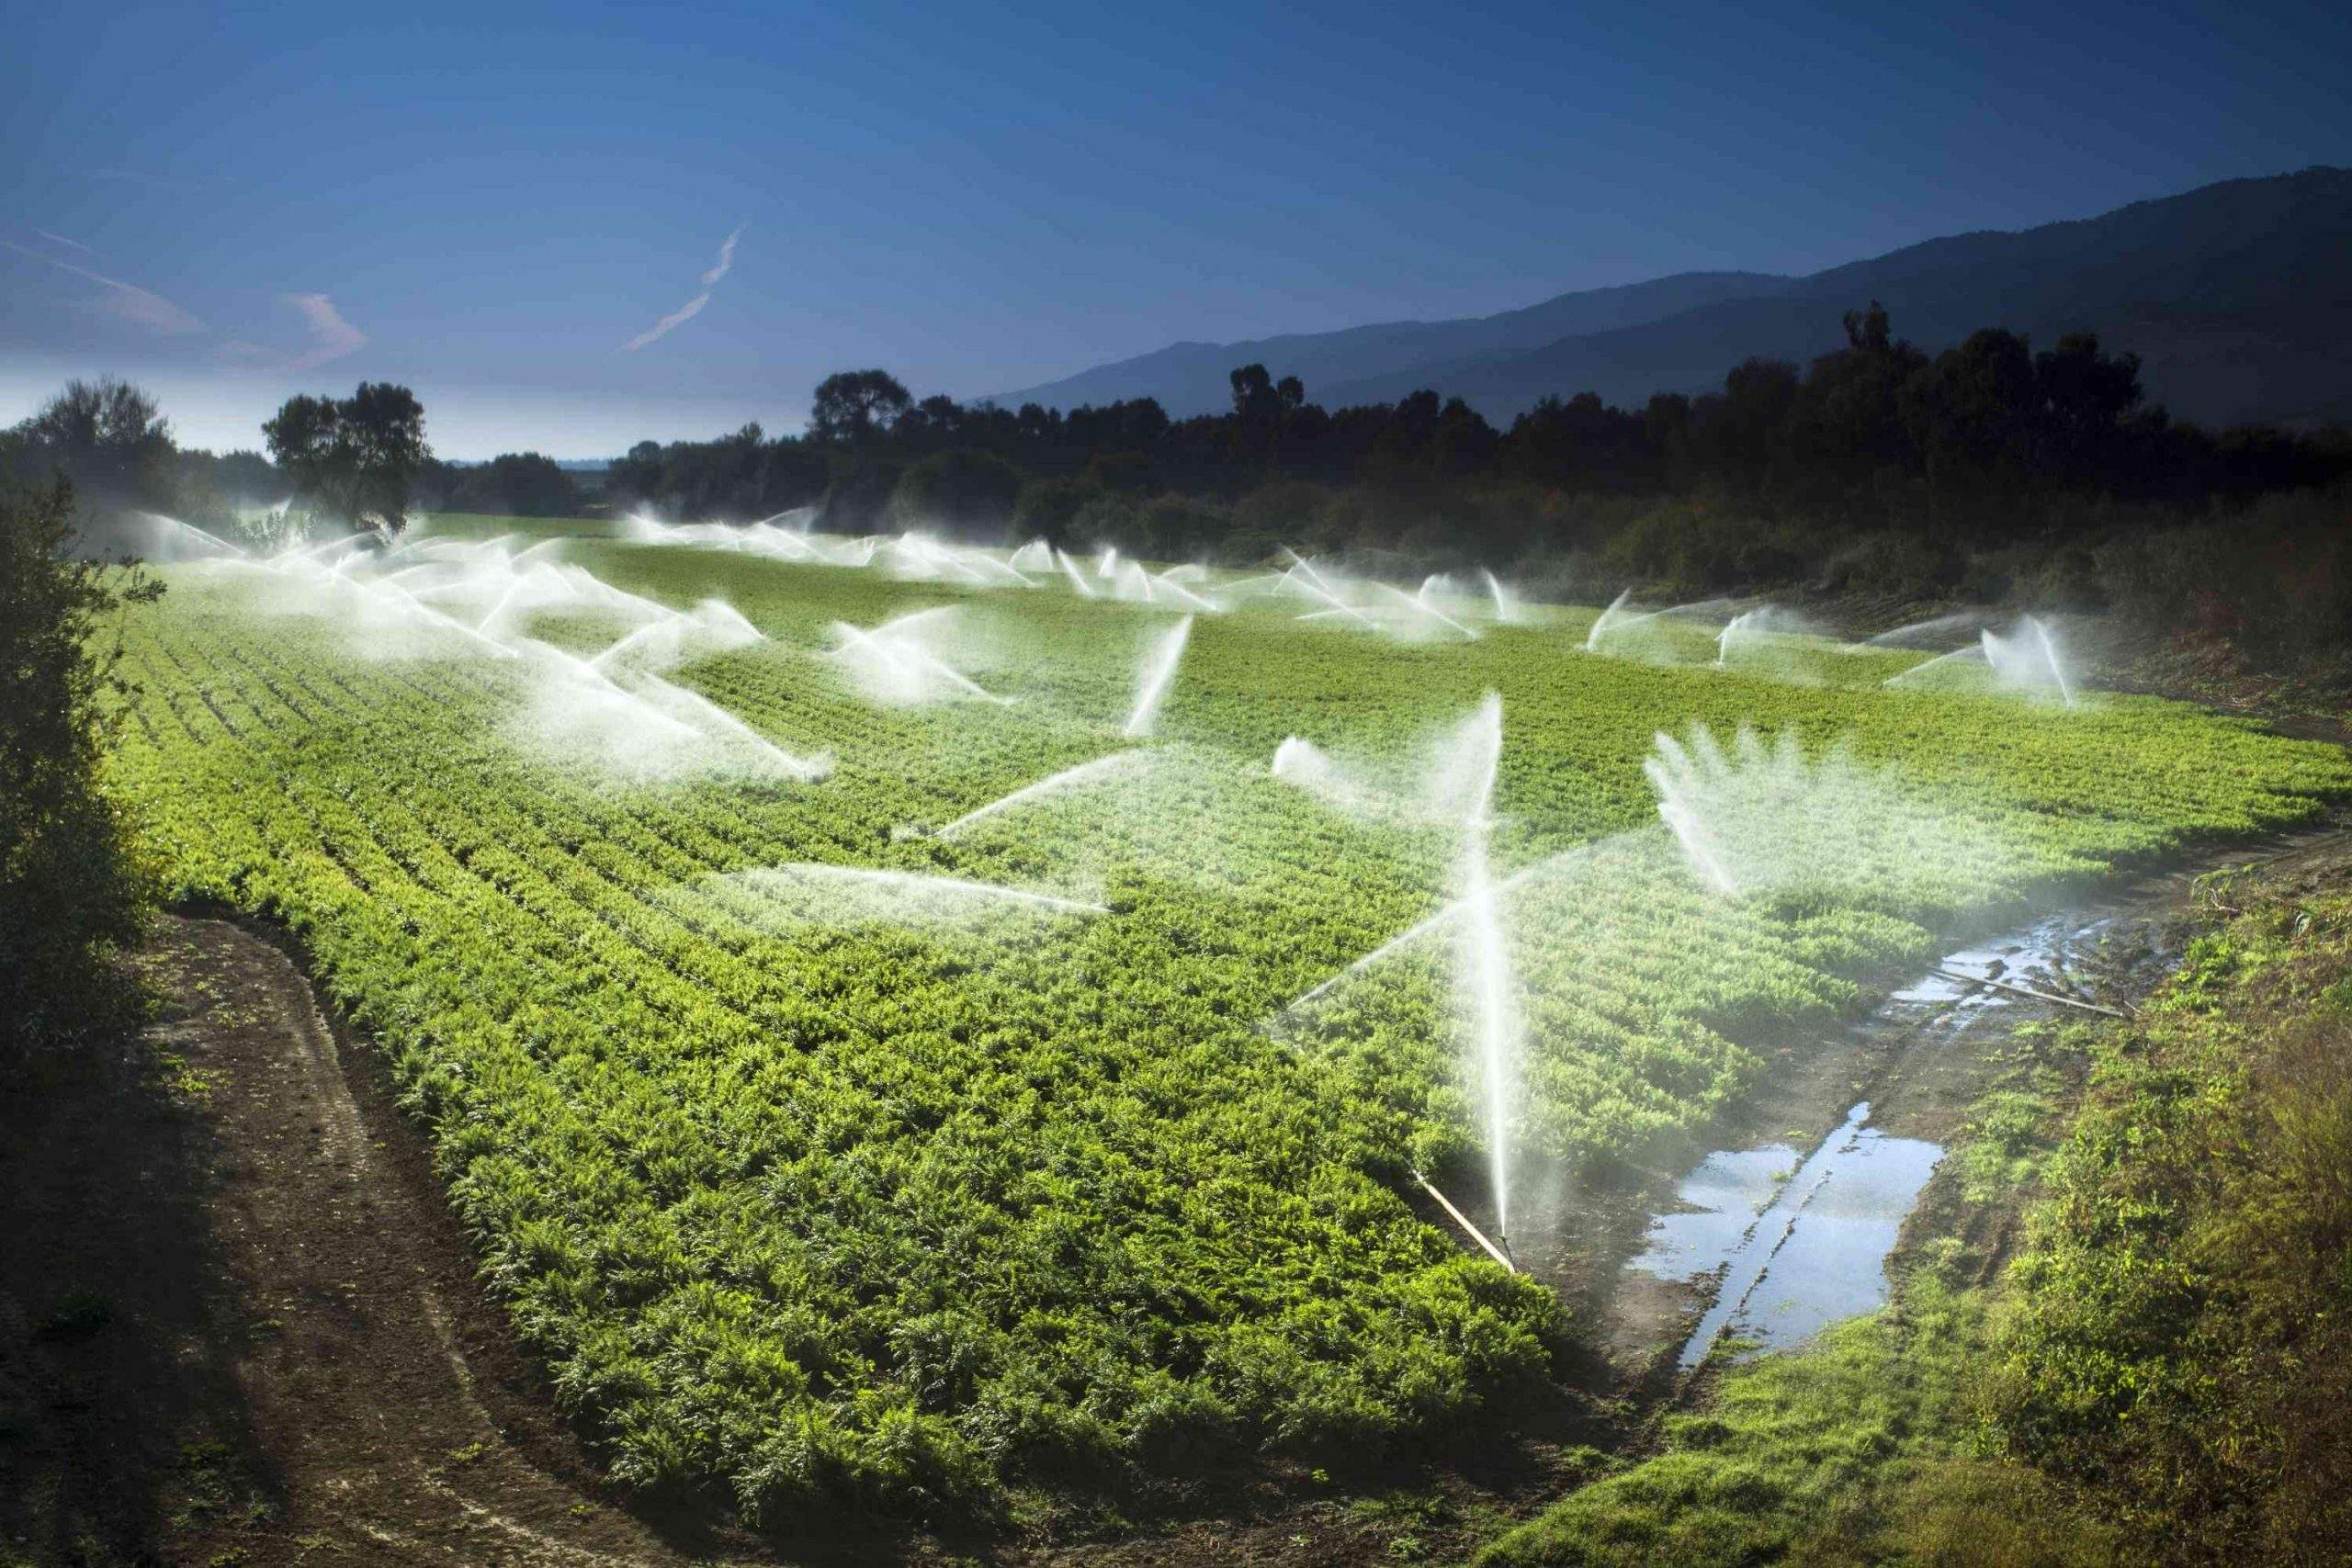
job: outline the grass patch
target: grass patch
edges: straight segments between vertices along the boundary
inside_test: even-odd
[[[1994,1412],[2007,1450],[2135,1532],[2153,1553],[2277,1562],[2341,1562],[2352,1556],[2352,898],[2239,888],[2216,888],[2214,902],[2235,916],[2193,945],[2176,982],[2132,1026],[2101,1043],[2087,1104],[2049,1170],[2050,1197],[2033,1214],[2001,1337]]]

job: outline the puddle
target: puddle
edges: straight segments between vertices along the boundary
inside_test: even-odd
[[[2074,912],[2047,918],[1996,942],[1947,953],[1915,983],[1891,994],[1889,1010],[1910,1006],[1973,1008],[2000,1001],[2002,995],[1974,983],[1991,978],[2063,997],[2075,996],[2071,961],[2078,949],[2093,945],[2114,926],[2112,918],[2086,919]]]
[[[1807,1156],[1783,1143],[1711,1154],[1677,1186],[1677,1209],[1652,1219],[1643,1250],[1627,1267],[1658,1280],[1712,1291],[1712,1304],[1680,1350],[1680,1368],[1695,1368],[1726,1334],[1770,1349],[1796,1344],[1831,1324],[1883,1305],[1890,1289],[1884,1267],[1907,1216],[1944,1152],[1939,1143],[1894,1135],[1871,1122],[1871,1100],[1861,1100]],[[1894,992],[1854,1033],[1856,1041],[1898,1043],[1886,1071],[1871,1074],[1899,1100],[1917,1099],[1915,1079],[1935,1077],[1934,1062],[1974,1059],[1976,1031],[2006,1028],[2005,1013],[2028,998],[1982,983],[1993,979],[2055,999],[2087,999],[2076,973],[2115,927],[2113,917],[2070,909],[1976,945],[1945,953],[1913,983]]]
[[[1720,1275],[1714,1302],[1681,1350],[1679,1367],[1695,1368],[1727,1331],[1768,1349],[1795,1345],[1830,1324],[1871,1310],[1884,1302],[1889,1286],[1883,1265],[1909,1213],[1944,1152],[1936,1143],[1890,1136],[1869,1123],[1870,1103],[1864,1100],[1801,1163],[1785,1145],[1710,1155],[1677,1189],[1684,1211],[1661,1216],[1653,1225],[1649,1247],[1630,1265],[1662,1279],[1691,1280]]]
[[[1657,1369],[1660,1340],[1680,1341],[1680,1366],[1694,1367],[1727,1335],[1779,1348],[1884,1303],[1890,1288],[1884,1270],[1901,1228],[2020,1017],[2075,1018],[2052,1003],[2078,1002],[2107,1011],[2146,993],[2177,964],[2193,879],[2216,866],[2332,867],[2352,853],[2351,812],[2257,849],[2230,845],[2102,891],[2098,897],[1943,953],[1869,1012],[1819,1037],[1754,1041],[1770,1066],[1736,1116],[1744,1142],[1685,1168],[1668,1213],[1649,1195],[1559,1184],[1548,1207],[1537,1184],[1514,1231],[1523,1268],[1557,1288],[1588,1292],[1604,1358],[1636,1390]]]

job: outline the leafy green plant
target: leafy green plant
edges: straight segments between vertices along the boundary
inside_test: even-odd
[[[787,750],[839,761],[822,784],[714,776],[634,784],[518,729],[526,671],[464,650],[394,659],[329,618],[287,614],[258,574],[186,570],[131,628],[114,769],[142,813],[169,889],[283,919],[309,947],[322,992],[382,1045],[505,1310],[632,1484],[716,1490],[767,1520],[843,1497],[899,1513],[989,1513],[1035,1477],[1103,1488],[1243,1449],[1327,1464],[1458,1434],[1551,1374],[1573,1325],[1549,1292],[1464,1252],[1401,1196],[1405,1168],[1468,1155],[1475,1139],[1442,972],[1443,942],[1367,968],[1307,1008],[1292,1003],[1444,905],[1453,835],[1424,824],[1351,818],[1265,772],[1288,732],[1402,775],[1429,734],[1496,689],[1508,712],[1495,845],[1510,893],[1531,1034],[1522,1139],[1574,1166],[1635,1157],[1716,1119],[1761,1071],[1740,1030],[1829,1024],[1858,999],[1858,977],[1928,950],[1928,928],[2201,836],[2302,821],[2352,784],[2342,756],[2165,704],[2119,697],[2065,715],[1976,695],[1883,690],[1898,660],[1839,655],[1840,682],[1814,687],[1582,655],[1583,614],[1461,643],[1397,647],[1263,608],[1199,620],[1145,765],[944,837],[919,830],[1122,746],[1134,661],[1165,616],[1054,591],[1001,594],[684,550],[575,538],[566,555],[616,586],[677,605],[723,594],[768,640],[688,666],[675,679]],[[1948,853],[1858,860],[1853,894],[1792,907],[1708,896],[1679,868],[1640,769],[1657,730],[1697,720],[1782,727],[1905,773],[2018,846],[1993,871]],[[1018,703],[876,706],[822,656],[829,627],[955,603],[971,671]],[[1111,911],[929,918],[733,875],[798,862],[958,877],[1062,895]],[[539,617],[532,635],[590,652],[617,634],[591,616]]]

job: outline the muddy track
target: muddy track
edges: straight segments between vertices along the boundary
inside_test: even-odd
[[[28,1348],[0,1368],[25,1387],[31,1430],[14,1449],[0,1443],[0,1481],[33,1489],[14,1545],[35,1561],[560,1564],[569,1568],[706,1560],[739,1544],[671,1532],[616,1505],[475,1278],[472,1256],[413,1135],[384,1094],[371,1060],[322,1017],[305,976],[277,946],[229,921],[173,917],[162,921],[145,964],[167,1011],[123,1065],[147,1064],[146,1092],[82,1095],[0,1164],[0,1189],[38,1266],[0,1292],[0,1335]],[[106,1322],[44,1333],[65,1302],[96,1299]],[[27,1329],[8,1335],[9,1308]]]

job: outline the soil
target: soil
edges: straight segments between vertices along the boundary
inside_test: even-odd
[[[666,1563],[723,1549],[725,1542],[683,1535],[617,1507],[475,1277],[470,1252],[408,1128],[352,1043],[329,1027],[296,964],[263,938],[221,919],[166,918],[140,964],[167,1015],[107,1058],[81,1062],[26,1093],[33,1118],[10,1117],[0,1140],[0,1198],[8,1262],[0,1278],[0,1562],[278,1564],[298,1562]]]

